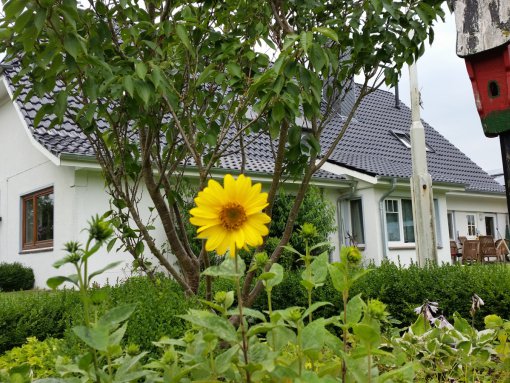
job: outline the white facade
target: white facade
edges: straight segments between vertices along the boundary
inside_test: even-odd
[[[64,243],[71,240],[85,242],[87,235],[83,230],[93,215],[102,214],[109,209],[109,199],[98,165],[88,162],[62,161],[42,147],[32,136],[19,111],[15,108],[5,87],[0,87],[0,262],[18,262],[32,267],[36,276],[36,287],[45,288],[47,278],[57,275],[66,275],[74,272],[69,265],[59,270],[53,268],[53,263],[64,256]],[[385,259],[405,265],[416,261],[415,245],[411,233],[408,209],[411,197],[408,179],[393,179],[375,177],[327,163],[324,169],[334,174],[346,176],[344,181],[325,180],[317,183],[337,210],[338,231],[331,239],[336,249],[332,255],[333,260],[338,260],[338,250],[341,244],[351,244],[347,234],[354,235],[367,263],[371,261],[378,264]],[[496,239],[504,236],[507,223],[506,199],[504,195],[487,193],[467,193],[461,185],[433,185],[436,217],[437,255],[439,263],[451,261],[449,242],[461,236],[471,237],[492,233]],[[22,251],[22,196],[53,186],[54,200],[54,226],[53,247]],[[98,279],[98,283],[114,283],[130,274],[131,255],[103,250],[91,258],[89,270],[95,270],[117,260],[127,261],[124,265],[106,273]],[[143,193],[142,208],[148,220],[150,203],[147,193]],[[155,235],[157,243],[162,244],[164,240],[163,232],[156,230]],[[253,180],[264,183],[264,176],[255,176]]]

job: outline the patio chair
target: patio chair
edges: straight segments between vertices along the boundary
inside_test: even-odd
[[[490,261],[491,258],[495,258],[496,261],[501,260],[500,256],[497,251],[493,236],[479,236],[479,241],[480,245],[479,249],[480,257],[481,262],[485,262]]]
[[[463,242],[463,246],[462,263],[464,264],[469,263],[478,262],[480,261],[479,254],[479,241],[477,240],[467,240],[467,239]]]
[[[500,257],[500,259],[504,261],[504,263],[507,259],[507,256],[510,252],[508,245],[507,240],[502,239],[498,239],[495,243],[496,248],[497,252]]]

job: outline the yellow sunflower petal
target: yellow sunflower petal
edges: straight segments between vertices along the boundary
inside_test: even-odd
[[[206,250],[208,251],[212,251],[217,249],[222,243],[226,235],[225,231],[224,230],[218,229],[219,230],[214,230],[214,234],[209,237],[206,243]]]
[[[253,247],[260,246],[263,242],[261,235],[249,225],[248,225],[243,228],[243,229],[247,244]]]
[[[199,217],[213,219],[220,217],[218,212],[207,209],[201,206],[202,207],[197,207],[190,210],[190,214],[194,216]]]

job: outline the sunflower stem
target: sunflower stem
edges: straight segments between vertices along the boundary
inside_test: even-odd
[[[243,306],[243,302],[240,285],[240,280],[238,262],[237,253],[234,246],[233,254],[235,262],[236,278],[236,282],[238,305],[240,322],[240,326],[242,339],[242,348],[246,371],[246,379],[247,383],[251,382],[250,374],[247,368],[248,362],[248,343],[246,334],[246,330],[244,325]]]

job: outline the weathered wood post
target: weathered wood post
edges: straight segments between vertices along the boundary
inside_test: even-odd
[[[507,207],[510,214],[510,0],[449,0],[450,9],[454,11],[457,31],[457,43],[456,52],[459,57],[464,58],[473,89],[476,106],[481,119],[484,133],[487,137],[500,137],[507,202]]]
[[[412,121],[410,132],[411,144],[412,168],[411,186],[414,223],[415,240],[416,246],[417,262],[420,267],[424,267],[427,261],[433,261],[437,262],[437,252],[433,197],[432,186],[432,179],[428,171],[426,155],[425,131],[420,116],[420,105],[418,85],[417,64],[413,63],[409,68],[410,78]]]

